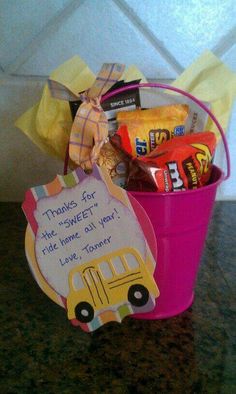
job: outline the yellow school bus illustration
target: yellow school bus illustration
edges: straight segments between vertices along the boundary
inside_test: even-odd
[[[97,311],[103,310],[112,305],[118,305],[127,302],[136,307],[142,307],[147,304],[150,296],[155,298],[160,294],[155,282],[139,252],[133,248],[124,248],[75,267],[70,271],[69,278],[69,294],[67,300],[68,319],[76,319],[84,323],[88,323],[92,321]]]

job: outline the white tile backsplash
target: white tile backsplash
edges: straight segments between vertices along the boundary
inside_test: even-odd
[[[19,1],[15,0],[3,0],[0,4],[0,62],[2,67],[7,70],[7,68],[21,52],[26,47],[31,43],[44,27],[46,23],[50,21],[57,13],[62,10],[69,0],[23,0]]]
[[[104,61],[117,61],[137,65],[147,78],[162,80],[172,80],[205,49],[212,49],[232,70],[236,72],[236,4],[234,0],[191,0],[184,2],[180,0],[172,0],[168,2],[161,0],[148,0],[142,1],[128,0],[3,0],[0,3],[0,79],[0,111],[1,133],[0,156],[0,177],[1,181],[0,200],[21,201],[26,189],[33,185],[45,183],[52,179],[56,173],[62,172],[62,163],[43,154],[30,140],[14,127],[14,122],[19,115],[37,102],[40,97],[45,78],[35,78],[36,74],[46,76],[56,67],[75,54],[79,54],[96,73]],[[227,134],[231,157],[231,178],[220,187],[217,199],[236,199],[236,115],[236,104]],[[221,147],[215,157],[220,167],[224,160],[224,153]],[[10,74],[14,69],[14,76]]]
[[[227,137],[230,155],[231,161],[231,175],[229,179],[230,180],[228,180],[222,184],[222,186],[220,190],[220,198],[229,200],[232,199],[236,199],[236,144],[236,102],[235,102],[229,127],[227,134]],[[226,154],[222,154],[223,160],[223,168],[226,172],[225,155]]]
[[[147,75],[164,78],[171,77],[176,77],[176,73],[172,68],[159,54],[129,21],[129,20],[112,1],[108,0],[97,1],[91,0],[87,0],[76,10],[72,16],[65,21],[61,27],[50,36],[23,66],[18,69],[18,74],[28,74],[47,75],[60,64],[75,54],[79,54],[83,58],[93,71],[97,72],[105,61],[116,62],[124,62],[128,65],[135,64]],[[51,56],[47,56],[50,52]]]
[[[162,42],[165,46],[185,68],[206,49],[213,49],[222,38],[235,26],[236,8],[236,4],[234,0],[188,0],[184,2],[183,0],[173,0],[169,1],[161,0],[149,0],[137,2],[136,0],[126,0],[126,2],[138,16],[142,18],[145,23]]]

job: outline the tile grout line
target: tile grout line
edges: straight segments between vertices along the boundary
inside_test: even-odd
[[[125,0],[112,0],[123,13],[130,21],[141,33],[149,42],[162,57],[171,67],[171,68],[177,72],[177,74],[181,74],[184,70],[184,68],[169,51],[165,48],[161,42],[146,25],[135,13],[128,5]]]
[[[4,83],[14,83],[15,81],[19,83],[19,82],[23,81],[24,82],[46,82],[49,77],[49,75],[25,74],[21,74],[13,73],[11,74],[7,74],[3,80]],[[149,78],[147,77],[148,82],[152,83],[156,83],[171,84],[174,82],[174,78]],[[5,72],[1,74],[4,76]]]
[[[222,56],[231,49],[236,42],[236,27],[232,29],[225,35],[224,35],[214,47],[212,50],[212,51],[216,56],[220,57]]]
[[[5,72],[6,76],[15,73],[19,68],[21,66],[27,61],[38,48],[39,45],[52,34],[60,27],[62,22],[71,16],[75,10],[79,8],[86,0],[73,0],[46,23],[46,24],[41,30],[36,37],[32,40],[30,44],[23,49],[20,54],[16,56],[15,60],[5,67],[6,71]]]
[[[5,74],[5,81],[9,82],[10,81],[18,81],[16,82],[23,81],[28,81],[35,82],[40,81],[38,82],[45,81],[49,78],[49,75],[37,74],[26,74],[8,73],[9,74],[4,73],[2,74]]]

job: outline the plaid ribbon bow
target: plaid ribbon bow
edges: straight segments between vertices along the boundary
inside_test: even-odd
[[[108,138],[108,122],[100,103],[101,96],[107,92],[115,82],[117,82],[123,73],[125,66],[120,64],[113,64],[105,63],[102,67],[92,87],[80,95],[80,99],[84,102],[80,106],[77,112],[72,126],[69,144],[69,155],[72,161],[87,171],[91,170],[93,164],[97,159],[101,148]]]
[[[92,87],[81,94],[75,94],[65,86],[57,81],[50,79],[48,81],[48,86],[52,96],[53,97],[60,100],[75,101],[81,99],[82,103],[78,109],[72,126],[69,143],[69,155],[71,160],[86,171],[91,170],[93,164],[98,157],[101,147],[105,143],[108,136],[108,122],[104,112],[100,104],[101,96],[107,92],[120,78],[124,72],[125,66],[121,64],[113,63],[104,63]]]

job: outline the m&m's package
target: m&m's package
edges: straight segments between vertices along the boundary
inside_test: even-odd
[[[206,185],[210,178],[212,163],[216,145],[216,138],[214,132],[200,132],[172,139],[163,143],[150,153],[143,157],[133,157],[130,163],[130,169],[127,184],[127,189],[135,191],[179,192],[188,189],[194,189]]]

